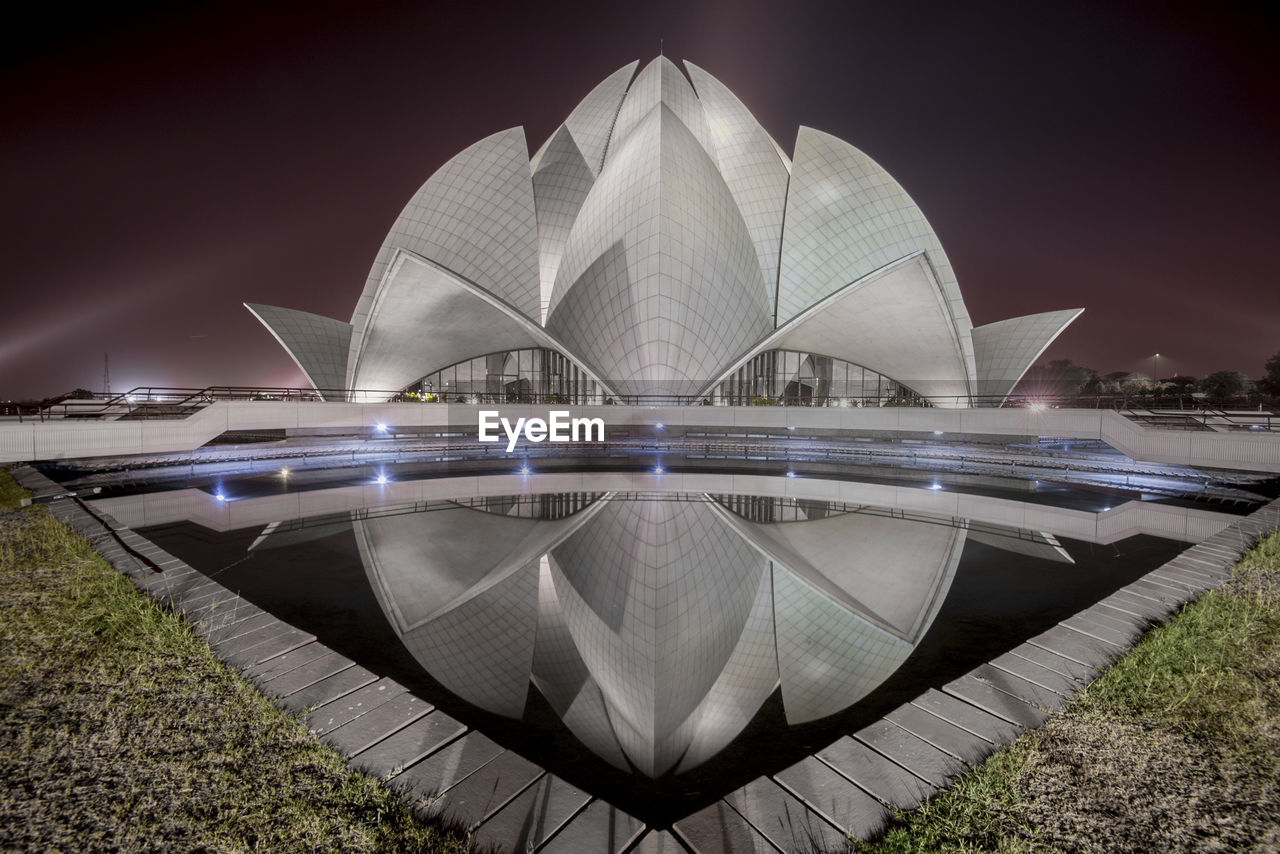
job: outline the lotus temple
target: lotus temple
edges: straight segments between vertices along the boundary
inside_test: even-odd
[[[780,145],[728,88],[698,66],[662,57],[609,74],[534,151],[520,126],[486,136],[434,171],[393,222],[347,320],[257,303],[246,305],[303,372],[311,388],[138,389],[114,396],[57,401],[0,421],[0,462],[26,463],[13,476],[142,589],[178,611],[215,652],[358,768],[384,781],[421,814],[467,831],[478,850],[548,854],[705,854],[845,850],[851,838],[867,839],[1063,706],[1151,625],[1221,579],[1252,538],[1280,519],[1280,425],[1270,413],[1136,410],[1030,398],[1015,386],[1082,309],[1073,307],[973,326],[950,262],[921,210],[887,172],[851,144],[806,126]]]
[[[682,70],[662,55],[637,72],[638,62],[622,67],[596,86],[531,157],[523,128],[510,128],[478,141],[437,170],[408,202],[383,243],[349,321],[266,305],[248,305],[325,396],[379,400],[403,393],[445,394],[448,400],[739,403],[764,398],[810,403],[904,398],[943,408],[1001,402],[1039,355],[1083,309],[1066,309],[973,326],[947,255],[921,211],[894,178],[857,148],[818,130],[801,126],[788,155],[726,86],[691,62]]]

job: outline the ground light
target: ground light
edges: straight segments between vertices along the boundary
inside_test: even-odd
[[[384,474],[380,474],[375,478],[375,483],[379,485],[384,485],[389,482],[389,478]]]
[[[388,426],[384,423],[376,423],[376,430],[379,432],[387,432]]]

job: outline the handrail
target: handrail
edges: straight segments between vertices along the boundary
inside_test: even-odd
[[[31,403],[0,403],[0,416],[16,416],[18,420],[105,419],[182,419],[215,401],[257,401],[399,403],[425,405],[437,403],[578,405],[597,404],[632,406],[684,406],[707,405],[832,407],[853,408],[903,407],[918,408],[950,404],[957,408],[1025,408],[1033,410],[1064,408],[1112,409],[1133,420],[1170,429],[1239,431],[1280,431],[1280,417],[1258,404],[1258,410],[1227,410],[1186,396],[1080,395],[1042,396],[961,395],[933,397],[930,401],[893,395],[845,397],[744,396],[729,400],[693,395],[657,394],[571,396],[528,392],[465,393],[447,392],[420,394],[394,390],[358,389],[327,389],[261,386],[209,386],[201,388],[141,386],[122,393],[97,393],[74,399],[66,397]]]

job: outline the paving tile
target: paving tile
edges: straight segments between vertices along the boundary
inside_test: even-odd
[[[362,666],[356,665],[339,671],[330,676],[294,692],[282,695],[278,703],[291,712],[300,713],[313,707],[319,707],[350,694],[377,681],[377,676]]]
[[[1175,567],[1166,565],[1147,574],[1146,578],[1155,578],[1165,583],[1178,584],[1195,593],[1200,593],[1216,587],[1221,583],[1222,579],[1199,574]]]
[[[1140,579],[1127,585],[1121,589],[1153,598],[1176,605],[1181,604],[1185,597],[1180,593],[1167,587]]]
[[[413,801],[422,803],[427,814],[431,814],[430,803],[504,752],[502,747],[477,731],[471,731],[405,770],[402,774],[392,778],[389,782],[392,787],[405,793]]]
[[[1120,590],[1100,600],[1115,608],[1156,623],[1163,621],[1174,609],[1171,605],[1127,592]]]
[[[211,643],[213,649],[222,660],[228,660],[229,656],[249,650],[273,638],[295,629],[272,615],[267,615],[269,619],[260,620],[255,628]]]
[[[705,808],[676,822],[673,829],[679,838],[696,854],[777,854],[777,850],[735,810],[722,799]]]
[[[1098,677],[1102,671],[1096,668],[1062,656],[1041,647],[1028,643],[1022,643],[1006,654],[1029,661],[1066,677],[1081,687],[1088,685]]]
[[[1109,627],[1131,639],[1142,635],[1146,629],[1146,625],[1135,620],[1131,616],[1102,605],[1096,603],[1075,615],[1104,626]]]
[[[990,661],[991,666],[1019,677],[1066,698],[1071,698],[1082,689],[1081,683],[1075,679],[1013,654],[1007,653]]]
[[[1047,713],[997,689],[988,683],[979,680],[969,675],[965,675],[945,685],[942,690],[999,717],[1026,728],[1038,727],[1048,719]]]
[[[887,714],[884,719],[908,731],[915,736],[971,766],[979,764],[992,752],[993,746],[990,742],[964,729],[947,722],[911,704],[907,703]]]
[[[1154,625],[1153,621],[1133,614],[1127,611],[1115,607],[1103,601],[1099,601],[1089,608],[1088,612],[1104,617],[1128,629],[1144,633]]]
[[[942,789],[966,768],[961,761],[928,743],[900,727],[884,720],[873,723],[854,733],[854,737],[934,786]]]
[[[881,803],[817,758],[811,756],[773,776],[775,781],[834,826],[861,839],[867,839],[884,828],[889,812]]]
[[[620,854],[628,849],[645,829],[644,824],[637,819],[601,800],[594,800],[588,807],[577,814],[554,836],[536,851],[543,854]]]
[[[767,777],[762,777],[725,796],[724,800],[737,811],[758,831],[782,851],[838,851],[847,849],[847,840],[843,833],[806,806],[792,794]]]
[[[1027,643],[1044,648],[1061,656],[1092,667],[1103,669],[1111,664],[1121,650],[1111,644],[1060,625],[1053,627],[1030,639]]]
[[[815,755],[853,782],[888,805],[901,809],[911,809],[936,792],[936,787],[931,786],[896,763],[849,736],[844,736]]]
[[[912,705],[999,746],[1010,743],[1022,733],[1025,728],[994,715],[958,698],[934,689],[930,689],[912,701]]]
[[[245,601],[241,601],[234,606],[207,614],[191,622],[192,631],[212,642],[230,637],[233,627],[251,617],[257,617],[267,612]]]
[[[258,683],[263,683],[329,654],[333,651],[319,642],[312,642],[296,649],[288,651],[248,668],[245,672]]]
[[[1006,693],[1029,704],[1051,712],[1059,710],[1067,704],[1067,700],[1061,695],[1013,674],[988,664],[983,664],[971,671],[969,675],[986,682]]]
[[[242,619],[228,622],[220,626],[215,626],[210,629],[207,635],[210,642],[215,648],[221,644],[232,641],[251,632],[257,631],[270,626],[275,626],[282,623],[275,616],[254,606],[249,606],[256,610],[246,612],[247,616]]]
[[[1078,614],[1061,621],[1060,625],[1112,644],[1122,653],[1127,651],[1140,635],[1136,630],[1122,630],[1114,626],[1109,626],[1082,614]]]
[[[403,693],[342,725],[322,734],[321,738],[345,754],[350,756],[364,750],[431,711],[433,707],[428,703],[408,693]]]
[[[238,667],[248,667],[280,654],[315,641],[315,636],[302,630],[289,626],[285,632],[271,636],[254,645],[235,652],[218,652],[223,660]]]
[[[466,725],[436,709],[399,729],[355,755],[350,763],[373,776],[387,778],[422,759],[466,731]]]
[[[543,843],[589,802],[590,796],[554,775],[546,774],[483,822],[471,837],[475,850],[483,851],[489,849],[511,852],[525,852]]]
[[[473,828],[495,813],[544,774],[544,770],[513,751],[505,751],[449,789],[433,803],[431,809],[446,825]]]
[[[270,696],[277,698],[285,697],[335,675],[353,666],[353,662],[340,654],[329,650],[327,654],[299,667],[260,683],[259,687]],[[371,673],[370,677],[368,681],[373,681]]]
[[[320,706],[306,717],[312,734],[322,735],[341,726],[405,693],[407,689],[390,679],[382,678],[375,682]]]

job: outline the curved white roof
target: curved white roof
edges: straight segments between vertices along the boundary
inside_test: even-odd
[[[446,163],[415,193],[381,246],[351,320],[344,385],[391,390],[441,368],[506,345],[508,323],[482,311],[453,315],[410,305],[436,306],[459,282],[544,331],[536,345],[563,351],[614,393],[695,395],[760,351],[786,346],[833,356],[877,371],[942,406],[969,405],[974,394],[1003,397],[1070,318],[1062,311],[1003,321],[974,330],[948,258],[921,210],[898,183],[866,154],[829,134],[801,126],[790,159],[738,98],[708,72],[687,62],[689,77],[662,55],[636,73],[638,62],[621,67],[593,89],[530,159],[521,127],[482,139]],[[332,343],[342,330],[272,310],[258,315],[312,376],[332,380]],[[442,271],[436,281],[408,291],[387,270],[398,252],[408,252]],[[385,346],[379,342],[400,338],[410,316],[420,335],[439,339],[430,348]],[[928,283],[892,266],[914,257]]]

